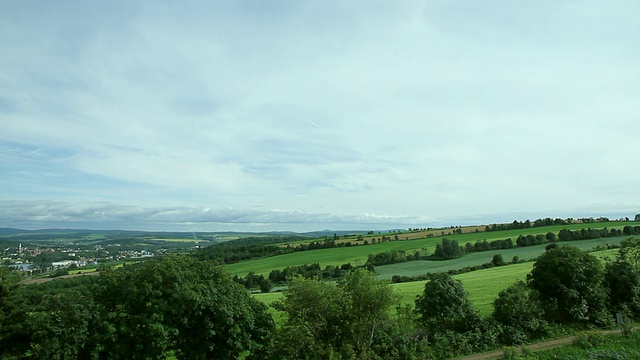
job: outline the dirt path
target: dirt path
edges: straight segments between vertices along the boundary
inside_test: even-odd
[[[522,346],[533,351],[538,351],[550,349],[552,348],[570,345],[574,343],[574,340],[579,336],[575,335],[574,336],[570,336],[552,340]],[[504,353],[504,349],[484,353],[471,355],[463,357],[457,358],[455,360],[473,360],[492,359],[501,357]],[[604,330],[599,333],[605,335],[618,334],[622,331],[618,329],[619,330]],[[518,349],[516,350],[519,352],[522,350]]]

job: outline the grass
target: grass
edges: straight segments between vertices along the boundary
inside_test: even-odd
[[[339,266],[346,263],[354,265],[360,265],[365,263],[369,254],[375,254],[393,250],[401,250],[410,254],[416,251],[430,255],[435,250],[435,245],[441,242],[442,237],[434,237],[411,240],[401,240],[365,245],[308,251],[246,261],[225,265],[225,270],[230,273],[244,276],[250,272],[260,275],[268,275],[272,270],[292,266],[317,263],[323,268],[327,265]],[[485,240],[490,241],[511,238],[514,242],[519,235],[555,233],[563,229],[575,230],[585,228],[622,228],[627,225],[638,226],[640,222],[601,222],[603,223],[577,224],[524,229],[447,235],[448,238],[457,240],[461,246],[469,242],[474,243],[478,240]],[[463,257],[470,264],[461,266],[455,265],[455,269],[467,266],[471,266],[490,261],[492,256],[499,252],[492,251],[482,253],[475,258],[476,254],[471,254]],[[535,258],[536,254],[529,254],[532,249],[526,248],[510,249],[502,254],[505,261],[510,261],[514,255],[518,255],[522,259]],[[587,249],[600,244],[614,243],[614,238],[608,238],[602,240],[588,240],[570,243],[583,249]],[[385,277],[389,278],[395,274],[381,269]],[[417,268],[401,270],[406,271],[415,270],[425,272]],[[440,264],[446,268],[433,271],[447,271],[446,265]],[[411,276],[409,272],[403,275]],[[486,256],[491,256],[487,261]],[[598,241],[594,245],[592,241]],[[538,255],[543,252],[540,249]],[[420,266],[414,264],[410,266]]]
[[[533,266],[533,262],[522,263],[480,270],[454,276],[454,278],[461,281],[465,289],[469,294],[469,299],[478,312],[483,316],[489,316],[492,311],[492,303],[500,291],[508,287],[517,281],[526,279],[526,275],[530,272]],[[400,302],[402,305],[409,304],[413,304],[416,296],[422,295],[426,281],[411,282],[392,285],[401,296]]]
[[[425,247],[432,253],[436,243],[442,241],[438,238],[429,239],[393,241],[368,245],[345,247],[307,251],[288,254],[224,265],[225,271],[242,276],[246,275],[251,271],[257,274],[268,275],[271,270],[278,269],[282,269],[289,266],[295,266],[307,264],[319,263],[323,267],[330,265],[338,266],[347,263],[354,265],[361,265],[365,263],[369,254],[374,254],[392,250],[401,250],[405,251],[418,250],[424,251]]]
[[[515,356],[514,359],[536,359],[540,360],[555,359],[634,359],[640,359],[640,332],[634,331],[628,337],[624,337],[619,334],[603,335],[595,333],[580,335],[573,345],[565,346],[547,350]]]
[[[532,270],[534,262],[529,262],[484,269],[454,276],[454,278],[460,280],[469,295],[469,299],[481,316],[490,316],[493,310],[493,302],[497,297],[499,292],[503,290],[519,280],[526,280],[526,276]],[[413,305],[416,297],[422,294],[426,281],[411,282],[395,284],[392,285],[394,289],[400,296],[400,304],[403,305],[409,304]],[[276,292],[274,293],[258,294],[252,295],[257,299],[268,305],[283,297],[283,292]],[[592,253],[600,258],[613,258],[617,252],[616,248]],[[270,308],[271,313],[278,319],[283,315],[274,309]]]
[[[454,278],[461,280],[466,290],[468,291],[470,300],[479,313],[484,316],[489,316],[492,311],[492,303],[500,291],[506,288],[518,280],[524,280],[532,268],[533,262],[524,263],[493,268],[480,270],[455,276]],[[413,305],[416,297],[422,294],[426,281],[417,281],[391,285],[400,296],[400,305],[410,304]],[[254,298],[268,305],[282,298],[283,292],[276,292],[270,293],[253,294]],[[274,309],[270,308],[273,315],[277,317],[283,315]]]
[[[487,251],[474,253],[469,254],[457,259],[442,261],[421,260],[381,266],[375,268],[380,275],[380,279],[391,279],[393,275],[408,276],[414,276],[421,275],[432,272],[443,272],[460,269],[469,266],[475,266],[490,262],[495,254],[501,254],[505,262],[511,261],[514,256],[518,256],[520,260],[533,260],[546,251],[545,248],[548,244],[534,246],[524,247],[517,247],[512,249]],[[567,242],[557,242],[558,246],[568,245],[575,246],[585,251],[590,250],[598,246],[616,245],[628,237],[623,237],[587,240]],[[616,254],[614,249],[612,254]]]

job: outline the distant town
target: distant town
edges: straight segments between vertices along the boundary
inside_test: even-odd
[[[109,231],[95,232],[83,230],[53,230],[29,231],[9,229],[2,229],[0,236],[0,264],[9,267],[26,275],[34,275],[61,269],[70,271],[82,268],[94,268],[104,264],[131,261],[144,258],[162,255],[171,252],[189,252],[202,246],[207,246],[215,242],[213,237],[198,238],[195,234],[184,233],[178,234]]]

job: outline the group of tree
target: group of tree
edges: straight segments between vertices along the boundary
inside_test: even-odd
[[[366,264],[369,264],[373,266],[378,266],[399,263],[415,260],[419,260],[429,258],[428,256],[423,256],[420,251],[417,251],[412,254],[408,254],[404,251],[400,250],[391,250],[385,252],[374,254],[369,254]]]
[[[443,238],[441,243],[437,244],[433,253],[433,257],[438,259],[447,260],[457,258],[463,256],[465,253],[464,247],[460,246],[456,240],[452,240],[447,238]]]
[[[636,235],[640,235],[640,226],[632,226],[628,225],[620,229],[615,228],[609,229],[605,228],[601,229],[585,229],[573,230],[564,229],[560,230],[558,234],[554,232],[548,232],[545,234],[537,234],[519,235],[515,242],[515,246],[522,247],[538,245],[560,241],[573,241]],[[513,248],[514,244],[511,238],[499,240],[494,240],[490,242],[486,240],[478,240],[474,243],[467,242],[464,247],[460,246],[456,240],[444,238],[441,243],[436,245],[436,248],[433,254],[433,258],[445,260],[457,258],[469,253]],[[408,258],[404,261],[415,260],[412,258]]]
[[[521,221],[515,220],[511,223],[496,224],[492,224],[485,226],[485,232],[494,231],[509,230],[526,229],[536,227],[567,225],[577,222],[584,223],[589,223],[606,222],[610,220],[605,217],[595,218],[581,218],[576,221],[570,218],[566,219],[557,218],[553,219],[548,217],[543,219],[537,219],[532,222],[529,220]],[[640,220],[636,214],[636,221],[640,221]],[[626,222],[630,219],[626,218]]]
[[[558,234],[558,241],[571,241],[592,239],[601,238],[640,235],[640,226],[625,225],[622,230],[614,228],[610,229],[590,229],[592,228],[570,231],[572,230],[564,229],[560,230]]]
[[[467,242],[464,248],[466,253],[481,252],[494,250],[505,249],[510,249],[514,247],[513,241],[510,237],[506,239],[502,239],[490,241],[490,242],[485,239],[481,240],[478,240],[474,243]]]
[[[246,260],[261,258],[306,251],[344,247],[359,246],[358,242],[345,241],[337,242],[333,239],[327,238],[301,243],[291,244],[305,238],[294,236],[290,237],[283,237],[267,238],[269,241],[262,238],[255,238],[236,240],[213,245],[197,250],[195,254],[198,259],[214,261],[220,264],[226,264],[235,263]],[[369,242],[365,240],[363,245],[369,245]],[[280,243],[275,244],[279,239]],[[391,238],[384,237],[386,240]]]
[[[50,284],[63,283],[67,281],[17,287],[13,276],[0,268],[0,300],[0,359],[151,359],[166,358],[169,354],[178,359],[237,359],[241,354],[260,352],[274,328],[274,322],[265,305],[251,298],[247,291],[237,284],[217,266],[211,262],[199,261],[187,256],[168,256],[161,259],[147,261],[103,272],[100,276],[90,277],[82,285],[66,288],[52,289]]]
[[[259,275],[251,272],[243,277],[234,274],[233,280],[248,289],[253,289],[258,288],[263,292],[269,292],[274,285],[279,284],[284,285],[290,279],[297,276],[308,279],[316,278],[324,280],[333,280],[342,278],[351,271],[357,268],[362,268],[369,271],[374,271],[373,265],[367,263],[362,266],[354,266],[349,263],[344,264],[340,266],[327,265],[323,268],[317,263],[286,267],[283,270],[275,269],[271,271],[267,277],[261,274]]]
[[[601,260],[572,246],[552,247],[538,258],[526,281],[519,281],[499,293],[494,303],[492,318],[484,319],[477,315],[470,304],[460,282],[451,278],[448,274],[437,275],[427,282],[423,295],[416,300],[416,309],[429,346],[437,347],[445,343],[453,349],[452,355],[467,351],[483,351],[486,344],[505,345],[516,345],[545,336],[562,326],[578,327],[591,326],[602,326],[612,324],[616,313],[624,313],[627,319],[640,319],[640,273],[633,268],[634,251],[640,252],[640,242],[634,239],[624,240],[617,259],[603,266]]]
[[[298,276],[289,282],[289,288],[283,299],[276,304],[276,308],[287,314],[285,323],[276,331],[268,352],[273,359],[379,359],[393,346],[391,336],[398,335],[396,323],[392,320],[390,311],[398,299],[388,283],[376,279],[374,274],[362,269],[357,269],[346,276],[337,286],[317,279],[305,279]]]

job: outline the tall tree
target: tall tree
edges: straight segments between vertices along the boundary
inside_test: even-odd
[[[630,238],[623,240],[620,244],[619,256],[625,261],[628,261],[632,265],[633,269],[636,273],[640,272],[640,238],[630,237]]]
[[[362,269],[358,269],[346,275],[344,282],[343,281],[339,286],[345,293],[349,302],[350,312],[351,331],[353,338],[355,347],[362,352],[373,344],[378,331],[389,317],[389,310],[392,305],[396,303],[398,299],[395,295],[391,286],[387,281],[380,281],[376,279],[376,274]]]
[[[398,300],[388,282],[376,280],[374,274],[362,269],[358,269],[346,275],[345,280],[337,285],[321,282],[316,279],[305,279],[300,277],[292,279],[283,299],[275,306],[287,314],[287,319],[284,325],[279,329],[271,350],[273,356],[282,359],[296,359],[329,358],[333,356],[362,358],[366,358],[374,352],[373,347],[381,337],[389,320],[389,310]]]
[[[9,348],[14,348],[19,345],[24,353],[24,345],[29,342],[25,340],[26,334],[19,330],[24,322],[26,311],[22,306],[22,302],[17,299],[16,292],[18,281],[17,277],[13,274],[9,268],[0,265],[0,345],[1,353],[7,353]]]
[[[587,322],[596,323],[602,321],[604,315],[606,295],[602,285],[604,275],[601,262],[595,257],[572,246],[565,246],[548,250],[537,259],[531,272],[527,277],[528,285],[539,293],[541,304],[545,312],[545,316],[549,321],[562,323],[581,322]]]
[[[479,317],[469,301],[467,292],[464,289],[460,281],[454,279],[449,275],[445,273],[435,275],[432,279],[425,284],[424,293],[415,300],[415,309],[419,316],[419,322],[426,330],[432,333],[450,330],[461,332],[467,331],[478,321]]]
[[[604,285],[608,291],[609,307],[612,312],[616,312],[629,313],[636,318],[640,318],[640,274],[634,270],[632,265],[623,258],[621,257],[612,262],[608,262],[605,267]]]
[[[508,344],[517,344],[522,343],[533,337],[536,337],[543,334],[546,322],[542,318],[543,311],[538,300],[536,292],[531,290],[524,281],[518,281],[509,287],[499,292],[498,296],[493,303],[494,310],[492,315],[494,319],[506,327],[503,336],[503,341]]]
[[[97,347],[101,357],[137,359],[162,358],[172,351],[178,359],[234,359],[246,351],[258,351],[274,324],[264,305],[251,298],[248,293],[213,264],[183,256],[168,256],[161,259],[148,261],[105,272],[100,276],[95,294],[95,300],[101,313],[101,340]]]

